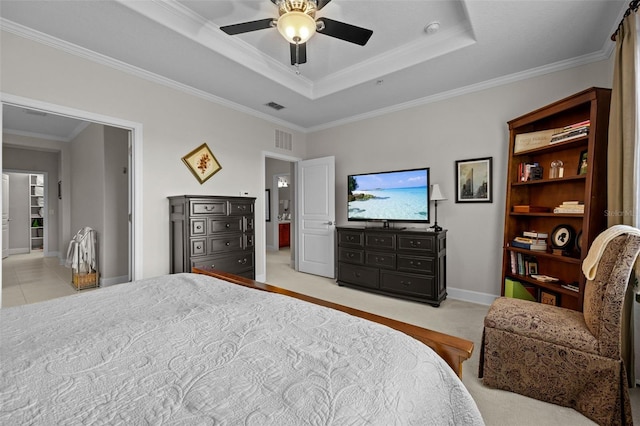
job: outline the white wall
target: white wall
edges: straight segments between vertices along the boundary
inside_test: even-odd
[[[105,266],[104,255],[105,251],[101,240],[105,234],[104,219],[105,212],[104,193],[104,137],[103,126],[98,124],[90,124],[79,135],[70,142],[71,174],[70,190],[71,206],[71,228],[73,233],[85,227],[90,227],[96,231],[97,235],[98,270],[102,271],[103,264]]]
[[[245,190],[257,198],[256,207],[256,274],[264,275],[264,198],[263,151],[303,158],[306,156],[304,134],[180,91],[117,70],[7,32],[2,32],[0,42],[2,57],[0,64],[0,92],[142,124],[144,137],[141,154],[143,163],[142,180],[142,278],[169,273],[169,217],[167,196],[183,194],[198,195],[238,195]],[[201,186],[180,159],[203,142],[207,142],[223,169]],[[292,133],[293,151],[286,151],[275,148],[274,136],[276,128]],[[216,70],[211,70],[213,78]]]
[[[611,87],[612,77],[612,60],[596,63],[473,93],[313,133],[308,136],[308,158],[332,155],[336,156],[336,198],[337,224],[346,224],[346,184],[347,174],[429,166],[432,183],[438,183],[448,200],[438,203],[438,223],[447,230],[448,291],[450,296],[489,304],[495,295],[500,295],[501,269],[508,141],[507,121],[592,86]],[[493,156],[493,203],[455,204],[455,160]]]
[[[439,224],[448,229],[448,284],[450,296],[489,303],[491,295],[499,295],[507,139],[506,121],[591,86],[611,87],[612,61],[604,61],[457,97],[306,135],[182,92],[151,82],[8,33],[2,33],[1,46],[3,59],[0,65],[0,92],[143,124],[144,131],[143,156],[143,276],[161,275],[169,271],[167,196],[180,194],[237,195],[244,189],[257,198],[256,260],[258,277],[264,273],[264,221],[261,216],[264,210],[263,171],[263,151],[303,158],[311,158],[332,155],[336,157],[337,221],[346,224],[346,177],[348,173],[429,166],[433,181],[438,183],[450,200],[439,203]],[[454,160],[488,156],[494,159],[493,204],[455,204],[454,199]],[[223,169],[201,186],[181,162],[181,156],[207,141]],[[277,128],[293,133],[293,152],[274,148],[274,133]]]

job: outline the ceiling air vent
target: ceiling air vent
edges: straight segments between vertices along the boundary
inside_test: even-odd
[[[270,107],[276,110],[280,110],[286,107],[274,102],[270,102],[266,104],[265,105]]]
[[[275,144],[276,148],[284,149],[291,151],[292,149],[292,134],[276,129],[275,132]]]

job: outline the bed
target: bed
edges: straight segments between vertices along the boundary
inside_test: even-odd
[[[204,270],[205,274],[177,274],[152,278],[44,302],[0,310],[0,424],[128,424],[320,425],[325,424],[433,425],[438,424],[472,425],[483,424],[478,408],[451,366],[423,343],[393,329],[396,321],[385,325],[361,318],[357,310],[350,314],[289,296],[286,290],[229,275]]]

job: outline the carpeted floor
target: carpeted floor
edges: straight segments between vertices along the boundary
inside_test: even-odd
[[[438,309],[429,305],[387,297],[339,286],[331,279],[295,272],[290,266],[290,251],[286,250],[267,252],[267,283],[315,297],[399,320],[468,339],[476,343],[472,358],[465,363],[463,369],[463,382],[475,400],[487,425],[523,426],[556,425],[594,425],[594,423],[574,410],[550,404],[509,392],[484,387],[477,376],[479,352],[483,320],[489,306],[486,306],[447,298]],[[640,388],[630,389],[634,418],[638,420],[640,413]]]

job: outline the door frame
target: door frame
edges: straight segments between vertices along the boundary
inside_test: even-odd
[[[0,92],[0,127],[4,127],[1,120],[3,105],[8,105],[60,115],[113,127],[121,128],[130,131],[131,142],[129,156],[131,165],[130,169],[129,190],[131,199],[130,212],[131,218],[129,222],[132,229],[129,236],[130,241],[129,266],[132,280],[142,279],[143,267],[143,249],[142,245],[143,235],[142,170],[143,124],[104,115],[23,97]],[[3,145],[3,138],[0,131],[0,147]],[[0,148],[0,163],[2,162],[2,152]],[[0,268],[0,280],[2,275]]]
[[[257,206],[256,211],[262,212],[260,219],[264,225],[262,228],[262,240],[259,245],[259,248],[263,254],[262,258],[262,269],[263,273],[255,276],[257,281],[266,281],[267,254],[266,235],[266,230],[268,225],[266,221],[265,204],[264,196],[262,199],[262,206]],[[262,188],[261,193],[264,194],[267,187],[266,183],[266,159],[269,158],[296,163],[302,160],[302,158],[284,154],[268,151],[262,151],[261,155],[262,157],[261,166]],[[296,235],[297,223],[293,220],[293,234]],[[297,260],[298,247],[295,244],[294,255]],[[260,202],[260,196],[257,201]],[[272,216],[272,222],[274,219]]]

